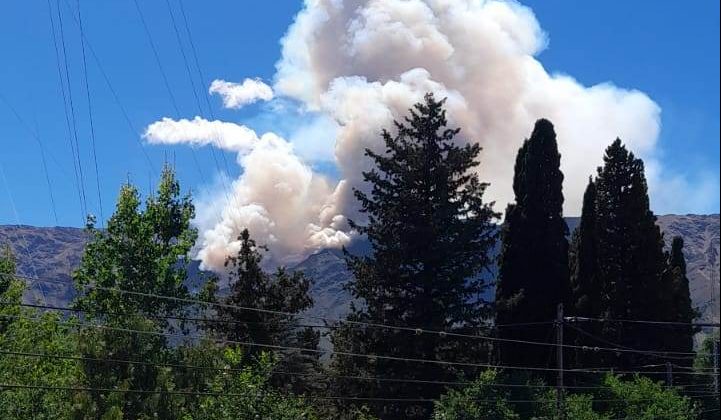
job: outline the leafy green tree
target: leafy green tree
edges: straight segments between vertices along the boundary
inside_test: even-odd
[[[602,393],[600,399],[610,400],[608,411],[612,418],[622,418],[644,420],[689,420],[698,418],[699,411],[691,398],[679,395],[675,389],[665,387],[661,382],[655,382],[647,377],[636,376],[630,381],[625,381],[615,375],[607,375],[604,381],[607,390]]]
[[[8,244],[4,244],[0,250],[0,316],[0,333],[1,335],[8,325],[14,321],[13,316],[17,315],[19,311],[18,303],[21,303],[23,286],[22,282],[16,278],[16,262],[14,254],[12,250]]]
[[[717,419],[719,410],[719,395],[715,391],[711,375],[714,370],[714,363],[713,359],[714,351],[713,341],[719,341],[719,333],[717,331],[712,334],[706,336],[701,343],[698,349],[698,353],[694,361],[694,369],[697,374],[693,376],[694,382],[688,389],[709,394],[701,398],[703,409],[702,419]]]
[[[163,392],[173,388],[169,368],[156,365],[173,362],[174,353],[163,333],[173,327],[164,317],[182,312],[184,305],[183,301],[155,298],[151,294],[181,298],[188,297],[188,292],[183,283],[187,274],[188,254],[198,234],[190,224],[195,211],[189,196],[181,197],[179,185],[171,168],[167,166],[163,169],[157,193],[147,199],[143,209],[137,188],[129,184],[122,186],[115,212],[109,220],[105,230],[96,229],[90,222],[88,228],[92,239],[86,247],[81,263],[74,276],[79,294],[73,306],[85,314],[80,334],[80,352],[85,358],[139,360],[146,364],[127,364],[88,360],[81,362],[85,378],[84,385],[91,388],[114,388],[146,391],[145,393],[92,391],[87,394],[80,411],[97,419],[105,416],[136,419],[158,416],[171,419],[179,399]],[[116,290],[121,289],[132,293],[121,293]]]
[[[192,381],[201,381],[205,384],[204,395],[184,397],[184,401],[175,418],[186,420],[205,420],[270,419],[287,420],[306,419],[311,420],[320,418],[314,408],[303,398],[280,392],[271,382],[274,370],[278,368],[276,355],[268,352],[258,353],[251,357],[245,354],[239,346],[219,346],[210,342],[187,347],[183,352],[183,360],[189,364],[215,367],[215,370],[194,370],[191,376],[185,378],[186,381],[175,379],[179,387],[186,383],[190,386],[197,385]]]
[[[350,321],[419,327],[431,330],[480,335],[490,315],[489,307],[482,297],[488,286],[482,275],[490,265],[489,251],[497,239],[492,221],[497,216],[483,198],[487,184],[481,182],[475,172],[480,151],[478,144],[456,140],[459,128],[448,128],[444,103],[427,94],[423,102],[416,104],[402,122],[395,121],[396,135],[383,131],[384,151],[365,150],[375,167],[362,174],[370,192],[356,190],[355,195],[367,220],[365,226],[351,221],[351,226],[368,239],[373,250],[370,256],[347,255],[347,264],[355,276],[348,288],[360,304],[351,306]],[[451,335],[419,334],[407,331],[377,328],[345,323],[334,330],[332,341],[336,351],[437,360],[477,361],[489,352],[481,340],[466,339]],[[415,364],[412,369],[406,362],[377,358],[350,357],[336,354],[332,361],[336,372],[348,375],[365,375],[426,380],[446,380],[457,376],[450,368],[434,364]],[[336,393],[383,398],[435,398],[443,392],[443,387],[431,384],[392,382],[377,383],[339,380],[335,385]],[[368,404],[379,418],[429,418],[431,408],[426,404],[390,402]]]
[[[10,287],[10,286],[15,279],[16,269],[16,262],[12,250],[8,244],[4,244],[0,250],[0,294],[4,294]]]
[[[508,394],[495,385],[500,379],[500,374],[494,370],[489,370],[481,373],[476,380],[469,385],[459,390],[451,389],[436,401],[432,419],[437,420],[471,420],[494,419],[501,420],[520,419],[519,415],[515,413],[511,404],[507,402]]]
[[[611,420],[612,418],[609,414],[600,413],[594,410],[594,395],[590,394],[571,394],[565,396],[562,408],[563,418],[575,420]],[[551,419],[560,420],[556,399],[556,394],[555,390],[548,390],[537,394],[534,404],[534,409],[536,413],[533,418],[542,419]]]
[[[65,356],[75,355],[77,342],[73,333],[72,323],[63,321],[58,314],[40,313],[36,310],[20,306],[25,283],[15,277],[15,258],[9,246],[4,246],[0,254],[0,384],[57,387],[73,387],[80,378],[80,371],[75,360],[40,357],[46,354]],[[20,388],[0,388],[0,418],[9,420],[34,419],[67,419],[71,416],[73,395],[67,391],[59,390]]]
[[[226,340],[316,350],[320,337],[319,333],[311,327],[299,327],[300,316],[286,314],[299,314],[313,306],[313,301],[308,292],[310,285],[310,280],[298,271],[291,272],[282,267],[278,268],[273,274],[266,273],[262,268],[262,250],[251,237],[248,230],[244,229],[239,237],[240,247],[238,254],[227,259],[226,264],[229,269],[230,294],[221,301],[228,306],[221,306],[215,310],[217,322],[208,324],[219,338]],[[300,392],[308,390],[310,384],[314,383],[313,374],[317,374],[320,368],[317,352],[305,352],[297,350],[281,350],[277,352],[279,357],[279,369],[305,374],[305,376],[279,377],[275,384]],[[268,350],[266,347],[247,347],[246,354],[252,356]],[[260,309],[262,311],[243,310],[235,307]]]
[[[566,303],[569,299],[568,244],[567,238],[568,230],[562,211],[564,197],[562,192],[563,174],[560,169],[560,157],[553,125],[546,119],[537,120],[530,138],[525,141],[517,154],[513,187],[516,201],[508,206],[502,232],[502,247],[499,265],[499,276],[496,290],[497,324],[545,322],[555,319],[558,304]],[[548,361],[550,348],[530,347],[514,342],[500,345],[501,359],[504,364],[520,366],[542,366]],[[536,326],[525,328],[501,328],[499,334],[501,338],[518,340],[547,341],[547,329]]]

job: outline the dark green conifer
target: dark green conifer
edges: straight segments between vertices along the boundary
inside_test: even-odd
[[[278,268],[272,275],[267,273],[262,269],[263,249],[252,239],[248,230],[244,229],[238,238],[241,245],[237,255],[228,258],[226,262],[229,278],[230,292],[228,296],[222,299],[222,303],[233,306],[222,306],[217,309],[217,322],[209,324],[217,335],[224,340],[300,348],[316,349],[319,342],[319,332],[310,327],[299,327],[300,318],[294,315],[285,315],[279,313],[297,314],[312,307],[313,301],[309,294],[310,281],[299,271],[289,271],[282,267]],[[276,384],[294,391],[306,391],[314,381],[311,375],[319,372],[318,353],[288,350],[275,352],[279,359],[277,370],[303,373],[308,376],[277,376]],[[253,357],[270,350],[266,347],[242,347],[246,355]],[[259,309],[263,312],[234,308],[241,307]]]
[[[643,162],[628,151],[618,138],[607,148],[604,158],[604,166],[598,169],[597,188],[598,275],[601,286],[601,318],[620,320],[668,320],[670,312],[666,305],[669,288],[664,273],[667,266],[663,238],[653,213],[650,209]],[[657,350],[663,347],[663,334],[659,334],[658,328],[648,325],[610,321],[603,325],[602,334],[605,341],[634,349]],[[658,362],[652,357],[630,352],[619,354],[604,351],[603,361],[623,369],[638,370],[638,366]]]
[[[502,233],[502,247],[500,259],[499,278],[496,291],[497,311],[497,324],[533,323],[555,320],[558,304],[568,302],[570,295],[569,287],[567,226],[562,213],[564,198],[562,191],[563,174],[560,169],[560,159],[553,125],[546,119],[536,121],[532,136],[524,142],[517,155],[513,186],[516,202],[508,206]],[[544,366],[550,357],[549,348],[521,345],[517,343],[502,343],[500,347],[501,359],[505,365]],[[527,327],[499,327],[500,338],[543,342],[549,339],[548,328],[531,325]]]
[[[675,236],[672,240],[671,246],[668,256],[667,276],[671,277],[666,282],[670,289],[668,293],[668,311],[671,321],[690,324],[697,318],[698,314],[693,306],[690,293],[686,262],[683,250],[684,244],[683,237]],[[693,352],[693,339],[696,329],[690,325],[676,325],[668,328],[665,334],[668,339],[666,349],[670,351],[689,353]],[[686,367],[693,367],[692,358],[680,360],[676,363]]]
[[[572,304],[567,311],[571,315],[590,317],[600,314],[600,284],[597,276],[598,268],[598,240],[596,222],[596,183],[590,178],[583,197],[582,212],[580,222],[572,237],[569,262],[570,266],[570,275],[572,291]]]
[[[365,150],[375,166],[363,174],[370,192],[356,190],[355,194],[367,219],[366,225],[351,224],[359,233],[366,235],[372,246],[372,255],[365,257],[347,255],[347,262],[355,277],[349,288],[360,303],[352,307],[348,320],[381,324],[417,327],[430,330],[472,334],[481,334],[490,310],[482,296],[488,285],[482,276],[491,263],[488,253],[495,241],[494,211],[482,198],[487,184],[481,182],[475,172],[481,149],[477,143],[458,142],[459,128],[448,128],[444,103],[427,94],[423,102],[414,105],[405,121],[395,123],[396,135],[383,131],[385,150]],[[333,343],[337,351],[407,358],[479,362],[488,352],[481,340],[343,323],[333,334]],[[335,355],[332,365],[339,374],[440,381],[457,377],[451,366]],[[340,381],[336,390],[343,395],[360,395],[381,398],[437,398],[444,390],[442,386],[425,383]],[[428,418],[432,406],[421,403],[373,402],[373,411],[381,418]]]

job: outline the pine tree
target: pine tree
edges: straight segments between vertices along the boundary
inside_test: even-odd
[[[524,143],[517,154],[513,187],[516,201],[508,206],[502,232],[502,246],[496,295],[498,324],[531,323],[551,321],[556,317],[557,305],[569,301],[568,242],[568,229],[562,214],[564,198],[562,191],[563,174],[560,169],[560,158],[553,126],[548,120],[542,119],[536,122],[532,135]],[[526,346],[516,343],[507,343],[500,346],[501,360],[508,365],[544,367],[550,356],[550,347]],[[527,327],[499,328],[499,336],[504,339],[527,340],[540,342],[548,340],[548,329],[533,325]]]
[[[656,218],[650,209],[643,162],[628,151],[618,138],[607,148],[604,158],[604,166],[598,169],[596,210],[597,214],[598,252],[598,276],[601,287],[601,318],[621,320],[668,320],[670,310],[665,304],[669,289],[664,271],[667,267],[662,234],[656,223]],[[663,334],[653,326],[609,321],[604,324],[602,334],[605,342],[642,350],[657,350],[663,347]],[[604,352],[604,363],[621,368],[637,370],[640,365],[658,363],[658,359],[631,352],[620,354]]]
[[[423,102],[416,104],[402,122],[395,121],[396,135],[383,130],[384,152],[365,150],[376,166],[363,174],[371,192],[356,190],[355,194],[367,219],[367,225],[352,223],[352,227],[370,240],[372,255],[363,257],[347,254],[347,262],[355,278],[348,288],[361,303],[351,307],[350,321],[417,327],[429,330],[479,334],[489,316],[489,308],[482,296],[488,285],[481,275],[492,264],[488,254],[496,239],[493,219],[497,216],[482,198],[487,184],[480,182],[474,170],[479,164],[477,159],[481,150],[478,144],[466,143],[462,146],[454,139],[460,130],[448,128],[444,103],[427,94]],[[335,330],[332,339],[336,351],[436,360],[479,361],[488,350],[480,340],[371,327],[345,323]],[[379,358],[371,359],[335,354],[332,364],[337,373],[348,375],[365,375],[439,381],[456,377],[450,368],[434,364],[412,364]],[[437,385],[416,383],[339,381],[336,391],[348,395],[396,398],[435,398],[444,391]],[[426,404],[372,403],[373,411],[381,418],[428,418],[431,407]]]
[[[279,312],[294,314],[299,314],[313,306],[313,301],[308,292],[311,284],[308,278],[298,271],[291,272],[282,267],[278,268],[271,276],[262,269],[262,250],[251,237],[248,230],[244,229],[239,236],[240,248],[237,255],[228,258],[226,262],[229,277],[230,293],[222,302],[227,305],[260,309],[264,312],[239,309],[228,306],[222,306],[217,309],[217,323],[210,324],[214,332],[224,340],[300,348],[316,349],[319,343],[320,333],[311,327],[298,327],[301,317],[274,313]],[[287,350],[277,352],[279,370],[291,371],[305,374],[304,376],[276,377],[276,384],[297,392],[307,391],[314,380],[312,374],[319,372],[318,353]],[[269,349],[260,347],[244,347],[245,354],[251,357],[256,357]]]

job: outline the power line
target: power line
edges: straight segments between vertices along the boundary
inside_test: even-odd
[[[248,393],[229,393],[194,391],[170,390],[163,390],[159,389],[153,390],[126,389],[112,388],[88,387],[66,386],[37,385],[4,383],[0,383],[0,392],[3,388],[10,389],[37,389],[57,391],[96,392],[119,393],[129,393],[159,395],[211,396],[216,397],[241,397],[246,398],[254,396]],[[437,400],[425,398],[393,398],[371,397],[331,396],[312,396],[296,395],[295,397],[301,399],[328,400],[351,401],[382,402],[402,402],[433,403]],[[523,403],[544,404],[550,402],[550,400],[539,399],[531,400],[509,399],[504,401],[508,403]],[[594,399],[594,402],[627,402],[627,399]],[[487,403],[494,403],[499,401],[492,399],[472,399],[476,402]],[[257,391],[254,397],[263,397],[268,394],[264,391]],[[633,402],[645,402],[656,401],[655,399],[637,399]],[[689,398],[701,398],[704,396],[689,396]]]
[[[717,323],[696,323],[661,321],[617,319],[594,318],[590,317],[567,317],[564,319],[570,322],[583,321],[608,322],[617,323],[634,323],[638,324],[663,325],[693,327],[710,327],[717,328],[721,327],[721,324]]]
[[[74,138],[77,163],[80,177],[80,188],[82,192],[82,200],[84,217],[88,214],[87,207],[87,203],[85,189],[84,175],[82,165],[81,153],[79,145],[77,124],[72,93],[72,85],[71,85],[67,52],[64,34],[64,27],[62,18],[62,14],[60,6],[60,0],[56,0],[58,22],[60,33],[60,42],[65,72],[65,76],[67,84],[67,90],[70,109],[70,114],[72,122],[72,138]]]
[[[85,45],[90,52],[92,57],[100,72],[116,104],[120,110],[130,130],[133,134],[133,137],[140,148],[145,158],[149,168],[152,172],[156,172],[153,163],[139,138],[140,133],[135,127],[120,99],[119,95],[113,86],[111,81],[91,43],[87,35],[83,31],[80,36],[85,40]],[[72,15],[75,24],[79,26],[76,16]],[[66,6],[72,11],[71,5],[66,1]]]
[[[159,363],[122,359],[53,354],[17,351],[0,349],[0,354],[23,357],[36,358],[44,358],[79,361],[85,361],[101,363],[111,363],[174,368],[194,370],[203,370],[241,373],[246,371],[245,369],[172,363]],[[271,375],[292,376],[325,376],[329,379],[340,379],[385,382],[408,383],[442,385],[473,385],[473,381],[450,381],[428,380],[409,378],[392,378],[373,376],[328,374],[324,375],[314,372],[292,372],[272,370]],[[486,383],[483,385],[505,388],[522,388],[549,389],[554,387],[549,385],[529,384]],[[592,389],[609,389],[609,386],[566,386],[566,388],[591,390]]]
[[[78,25],[79,27],[83,69],[84,80],[88,109],[89,123],[91,138],[91,148],[95,172],[98,203],[101,226],[104,219],[103,213],[102,196],[101,191],[96,149],[96,142],[93,118],[92,106],[90,90],[88,80],[87,63],[86,58],[84,34],[80,4],[80,0],[76,0],[77,4]]]
[[[298,323],[294,321],[246,321],[227,319],[217,319],[201,317],[179,316],[173,316],[167,315],[163,316],[149,315],[144,316],[153,319],[198,322],[203,322],[221,324],[258,325],[269,325],[278,323],[287,324],[292,327],[303,328],[330,329],[330,330],[340,328],[336,325],[320,324],[314,324]],[[21,303],[20,306],[28,307],[38,309],[44,309],[80,313],[89,312],[85,310],[75,308],[50,305],[41,305],[37,304]],[[119,316],[124,315],[121,313],[98,310],[92,311],[104,315]],[[517,324],[505,324],[501,326],[508,326],[513,327]]]
[[[137,0],[133,0],[136,10],[137,11],[145,33],[154,56],[156,62],[158,66],[166,89],[170,98],[172,105],[175,110],[176,114],[181,115],[174,95],[171,88],[154,42],[148,26]]]
[[[519,366],[495,365],[487,363],[477,363],[427,359],[385,355],[360,353],[312,348],[299,347],[265,343],[259,343],[210,337],[205,335],[181,334],[168,332],[140,330],[131,328],[111,326],[84,322],[72,322],[57,320],[51,321],[60,325],[81,326],[100,329],[137,334],[142,334],[175,338],[197,340],[206,340],[222,344],[232,344],[250,347],[267,348],[265,349],[295,351],[319,354],[334,354],[342,356],[364,358],[372,360],[384,360],[404,362],[433,364],[447,366],[455,366],[477,368],[490,368],[514,370],[545,371],[556,371],[560,369]],[[592,369],[574,369],[566,371],[594,373],[610,373],[610,370]],[[35,320],[40,319],[18,315],[6,315],[0,314],[0,317],[14,319],[26,319]],[[664,372],[619,371],[614,373],[623,374],[643,373],[650,374]],[[682,374],[697,376],[713,376],[713,374],[708,374],[692,372],[678,372]]]
[[[182,40],[170,2],[170,0],[166,0],[166,3],[178,45],[191,86],[200,117],[203,116],[203,111],[195,85],[189,63],[185,51]],[[215,147],[211,141],[210,148],[211,154],[218,172],[222,172],[216,154]],[[225,192],[226,198],[230,203],[229,189],[227,182],[224,177],[222,181]],[[227,174],[229,172],[226,160],[225,166]],[[193,152],[193,158],[196,159],[192,147],[190,152]],[[221,152],[221,153],[225,161],[225,155]],[[186,30],[187,28],[187,21],[183,16],[186,23]],[[238,204],[236,199],[235,205]],[[197,59],[197,55],[195,55],[196,61]],[[191,46],[193,45],[191,40]],[[190,34],[188,29],[188,34]]]
[[[51,0],[47,0],[49,16],[51,27],[52,39],[55,53],[56,65],[62,97],[68,140],[72,155],[74,175],[75,175],[75,185],[77,190],[81,214],[81,220],[84,224],[86,215],[85,210],[83,207],[83,195],[81,188],[80,178],[78,172],[75,145],[72,138],[71,126],[67,108],[67,99],[65,91],[65,84],[60,62],[61,62],[60,51],[58,44]]]
[[[157,65],[162,77],[165,87],[170,99],[176,115],[176,118],[180,118],[181,114],[179,108],[168,79],[167,74],[161,60],[151,33],[138,2],[134,0],[135,7],[140,19]],[[190,149],[194,165],[204,183],[208,183],[205,177],[193,148]],[[181,43],[180,48],[185,61],[185,54]],[[175,28],[175,21],[171,11],[171,18]],[[193,85],[193,94],[196,95],[195,89]],[[176,27],[176,36],[179,35]],[[182,41],[178,38],[178,43]]]
[[[179,32],[175,17],[173,13],[171,5],[169,0],[165,0],[174,31],[175,36],[179,47],[185,68],[188,75],[193,95],[201,116],[203,111],[201,107],[200,102],[193,79],[191,71],[187,57],[182,43],[182,39]]]
[[[139,292],[87,284],[80,287],[145,297],[161,299],[187,303],[212,306],[243,311],[251,311],[273,315],[305,318],[336,323],[344,323],[350,325],[414,332],[416,334],[432,334],[442,336],[479,339],[489,341],[508,342],[531,345],[551,347],[556,347],[558,344],[484,336],[480,335],[460,333],[402,326],[398,326],[368,322],[347,320],[347,319],[316,316],[266,309],[226,304],[195,299],[160,295],[152,293]],[[594,347],[565,344],[561,344],[562,347],[590,351],[604,351],[662,355],[683,355],[694,356],[706,353],[661,351],[652,351],[620,348]],[[58,280],[38,278],[34,280],[49,282],[67,284]]]
[[[264,321],[253,321],[231,320],[205,318],[167,315],[163,316],[153,315],[145,315],[147,318],[167,321],[171,320],[184,322],[188,321],[195,322],[202,322],[228,324],[249,325],[274,325],[274,322]],[[61,307],[50,305],[28,304],[22,303],[18,305],[20,306],[38,309],[42,309],[80,313],[85,313],[89,311],[75,308]],[[278,322],[292,328],[334,329],[339,327],[331,325],[305,324],[296,323],[295,321],[280,321]],[[615,367],[605,367],[603,368],[593,368],[594,372],[611,372]],[[93,311],[104,315],[121,316],[124,314],[100,310],[102,311]],[[664,364],[657,364],[655,365],[646,365],[640,366],[637,368],[645,368],[667,366]],[[696,371],[705,369],[697,369],[682,367],[688,370]],[[564,370],[570,372],[575,372],[576,370],[572,368]],[[679,365],[673,365],[680,367]]]
[[[59,224],[53,192],[46,160],[44,147],[39,135],[36,130],[32,130],[25,122],[18,112],[1,92],[0,94],[0,99],[11,111],[15,117],[20,123],[30,134],[39,146],[42,166],[49,193],[51,207],[56,225]]]
[[[184,7],[183,0],[178,0],[179,6],[183,20],[184,25],[187,35],[198,74],[201,86],[207,86],[207,82],[204,76],[197,53],[197,49],[195,45],[187,16]],[[205,101],[212,120],[215,120],[214,112],[209,100],[209,96],[206,91],[202,96],[205,98]],[[221,153],[225,169],[227,174],[230,174],[228,163],[225,154]]]

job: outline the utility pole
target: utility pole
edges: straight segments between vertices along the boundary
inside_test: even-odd
[[[556,326],[557,364],[558,371],[557,382],[556,397],[558,418],[561,420],[565,419],[564,410],[564,374],[563,351],[563,324],[564,320],[563,315],[563,305],[561,302],[557,307],[557,317],[555,325]]]
[[[714,374],[713,378],[714,382],[714,392],[718,397],[719,391],[719,340],[715,339],[713,341],[713,360]]]
[[[668,361],[665,363],[666,367],[666,383],[667,387],[673,387],[673,381],[672,364]]]

